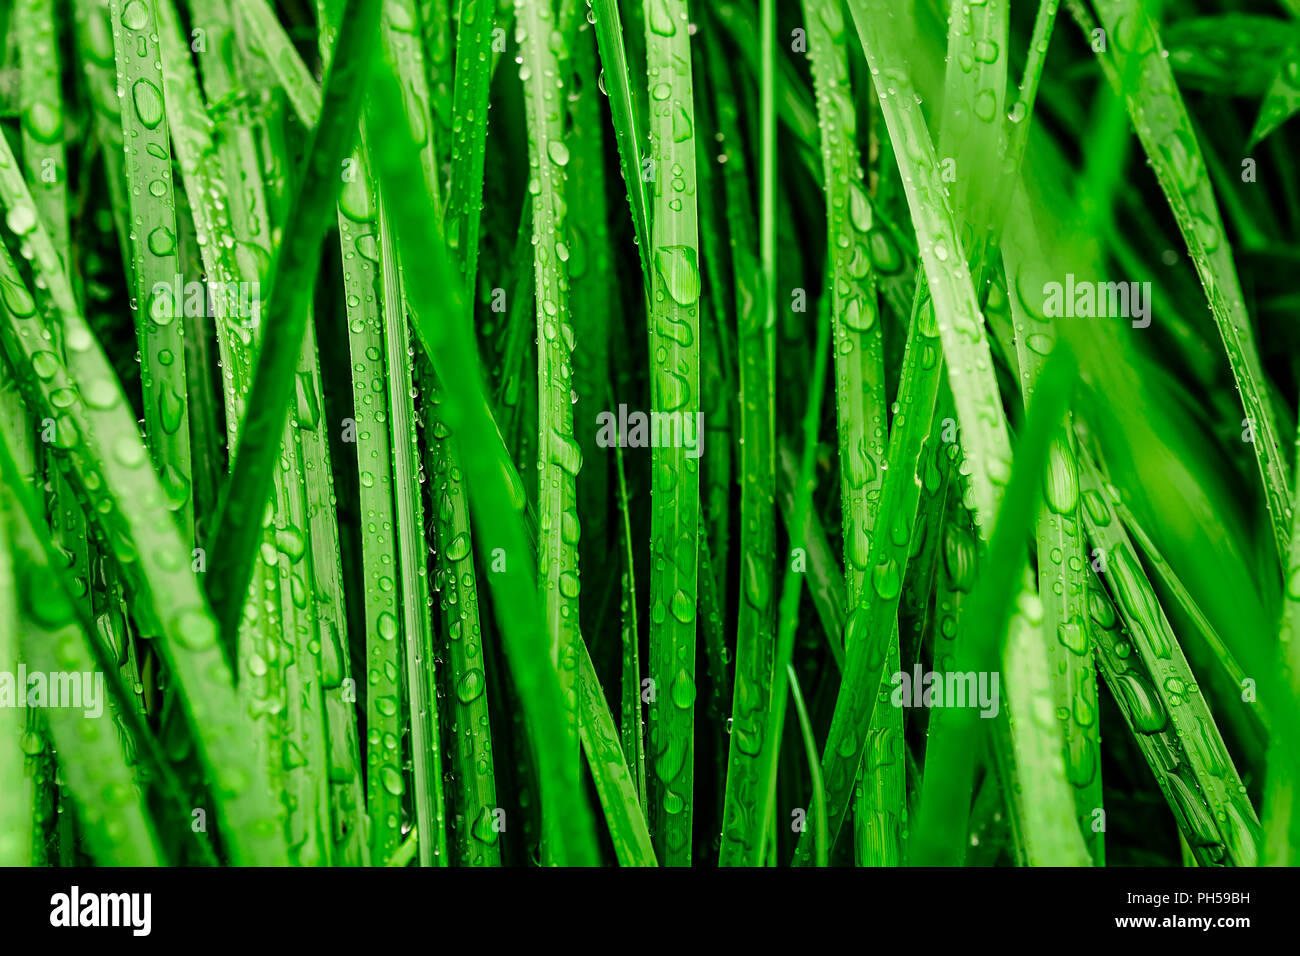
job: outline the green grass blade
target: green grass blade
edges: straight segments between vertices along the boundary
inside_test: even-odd
[[[1300,109],[1300,90],[1297,86],[1297,77],[1300,73],[1300,39],[1298,37],[1266,92],[1246,149],[1252,149],[1277,129]]]
[[[1078,819],[1092,858],[1099,866],[1104,860],[1104,834],[1090,825],[1102,807],[1101,746],[1095,669],[1088,635],[1086,543],[1079,509],[1081,504],[1072,420],[1067,413],[1061,432],[1053,441],[1041,509],[1036,524],[1038,563],[1037,589],[1044,611],[1041,633],[1045,636],[1055,711],[1069,716],[1063,721],[1066,769],[1074,794]],[[1008,296],[1016,330],[1016,348],[1022,393],[1028,406],[1049,353],[1056,347],[1056,332],[1051,320],[1035,321],[1018,295]],[[1019,276],[1021,256],[1028,252],[1015,241],[1006,243],[1007,274]],[[1032,235],[1032,224],[1021,203],[1013,201],[1011,215],[1019,215]]]
[[[534,273],[536,294],[539,511],[545,518],[539,531],[538,568],[545,624],[569,722],[577,730],[577,698],[573,662],[579,641],[578,517],[575,480],[581,467],[581,451],[574,439],[573,407],[569,379],[574,341],[567,262],[570,256],[565,184],[570,152],[564,140],[559,103],[566,78],[561,76],[551,36],[555,28],[552,1],[532,2],[516,1],[516,16],[523,60],[520,71],[527,114],[533,218]]]
[[[811,721],[793,664],[787,664],[787,670],[791,699],[794,704],[807,759],[813,794],[812,812],[814,829],[815,864],[821,868],[828,865],[829,842],[826,831],[826,815],[825,792],[821,777],[820,763]]]
[[[404,294],[382,200],[380,206],[385,341],[389,416],[392,439],[392,464],[396,549],[401,580],[400,594],[406,661],[417,819],[420,834],[420,857],[422,866],[447,865],[442,759],[437,698],[437,679],[433,648],[432,624],[428,612],[431,602],[427,580],[425,526],[422,502],[419,439],[416,426],[410,340]]]
[[[20,94],[23,108],[22,149],[32,195],[57,247],[67,250],[68,236],[67,170],[64,145],[63,99],[60,87],[61,51],[56,35],[57,20],[54,0],[24,0],[16,4],[14,20],[17,41],[20,47]]]
[[[929,302],[918,296],[908,337],[899,387],[899,409],[895,414],[886,458],[890,465],[880,497],[880,514],[894,516],[890,522],[877,522],[871,543],[872,583],[868,604],[849,612],[845,629],[845,665],[822,755],[822,776],[826,786],[827,830],[833,847],[848,811],[877,701],[891,641],[897,641],[897,608],[910,551],[910,535],[919,501],[920,483],[917,479],[922,449],[929,434],[944,365],[933,312]],[[812,858],[811,838],[805,833],[797,847],[795,864],[806,865]],[[899,536],[893,528],[905,529]]]
[[[1300,859],[1300,804],[1297,800],[1297,783],[1300,779],[1295,755],[1287,752],[1281,741],[1275,740],[1269,754],[1263,827],[1263,864],[1270,866],[1294,866]],[[1293,529],[1287,565],[1286,587],[1279,632],[1278,652],[1285,689],[1300,697],[1300,602],[1300,526]],[[1300,454],[1300,433],[1297,434],[1297,449]],[[1296,464],[1300,470],[1300,456]]]
[[[131,222],[134,286],[132,293],[136,325],[141,347],[145,419],[154,465],[159,470],[184,538],[191,539],[194,533],[191,487],[191,453],[184,342],[180,316],[170,294],[181,272],[177,255],[177,230],[172,193],[171,141],[165,108],[156,19],[152,5],[141,0],[110,0],[119,87],[125,91],[121,112],[122,134],[127,144],[125,168]]]
[[[656,447],[652,455],[651,552],[659,557],[650,576],[650,673],[658,693],[650,712],[650,746],[654,769],[650,791],[653,829],[661,862],[672,867],[691,864],[693,818],[695,665],[700,474],[696,457],[684,446],[689,433],[700,443],[699,301],[700,291],[696,189],[696,157],[689,24],[686,0],[657,0],[646,5],[646,35],[651,107],[649,158],[654,170],[650,335],[652,411],[676,416],[683,440],[674,447]]]
[[[271,4],[266,0],[239,0],[232,5],[237,14],[245,20],[249,28],[256,34],[264,52],[267,63],[274,71],[297,115],[307,126],[314,126],[321,114],[322,93],[314,77],[295,49]]]
[[[59,707],[43,708],[42,715],[55,740],[61,772],[78,808],[78,820],[92,857],[104,865],[155,866],[162,862],[151,819],[115,727],[116,706],[99,695],[97,713]],[[71,596],[52,581],[53,572],[20,511],[12,508],[8,523],[24,621],[21,645],[22,655],[29,668],[52,675],[72,673],[88,681],[97,671],[97,664],[86,643],[99,637],[83,632]]]
[[[490,62],[496,19],[496,4],[491,0],[459,0],[457,21],[456,60],[454,83],[454,115],[460,119],[453,126],[450,191],[446,209],[446,232],[452,251],[463,264],[465,286],[472,299],[477,286],[477,267],[490,91],[492,74]]]
[[[627,765],[618,730],[615,726],[584,641],[578,649],[579,728],[583,747],[619,863],[624,866],[658,866],[646,822],[636,790],[636,782]]]
[[[0,792],[0,866],[23,867],[33,865],[33,833],[34,789],[26,771],[27,756],[23,747],[27,724],[26,707],[0,707],[0,772],[8,783]],[[11,540],[11,520],[6,512],[0,522],[0,667],[9,673],[17,673],[20,657],[21,620],[19,613],[18,582]],[[8,502],[0,500],[0,511],[8,512]]]
[[[805,545],[800,533],[804,528],[815,486],[813,471],[827,363],[825,353],[829,344],[831,303],[824,301],[818,309],[819,317],[812,356],[813,368],[803,422],[803,445],[792,516],[790,541],[792,558],[784,576],[779,604],[777,641],[774,654],[772,691],[762,756],[761,799],[754,817],[761,828],[754,844],[763,847],[762,835],[770,826],[777,779],[778,755],[785,724],[786,702],[804,572],[797,569],[792,556]],[[825,815],[815,823],[814,833],[820,840],[819,853],[823,859],[827,853]],[[761,854],[751,861],[754,866],[762,865]],[[821,780],[814,779],[814,790],[821,790]],[[819,799],[824,815],[825,799],[823,793]]]
[[[773,383],[767,331],[760,310],[760,281],[750,183],[740,129],[738,102],[728,75],[715,69],[716,110],[722,155],[728,158],[723,170],[735,287],[739,398],[739,429],[738,478],[740,485],[740,591],[738,604],[734,688],[723,811],[723,838],[719,856],[720,866],[740,865],[754,857],[757,826],[752,817],[760,797],[759,758],[762,752],[767,701],[771,686],[774,639],[775,484],[772,395]],[[709,64],[721,63],[722,48],[705,33]]]
[[[1008,630],[1002,664],[1007,686],[1004,692],[1013,766],[1003,770],[1012,786],[1004,784],[1016,818],[1012,824],[1023,847],[1024,864],[1032,866],[1087,866],[1092,861],[1080,833],[1081,820],[1090,825],[1100,818],[1080,804],[1076,811],[1076,778],[1068,761],[1076,756],[1062,743],[1063,735],[1059,720],[1052,720],[1048,703],[1054,697],[1052,682],[1056,669],[1050,655],[1052,644],[1039,594],[1034,586],[1032,574],[1027,570]]]
[[[478,579],[473,556],[473,535],[467,500],[468,491],[461,470],[459,448],[442,415],[440,395],[433,405],[430,470],[436,502],[435,517],[439,586],[447,642],[448,686],[455,688],[449,695],[455,801],[469,828],[468,835],[461,835],[458,849],[461,865],[500,866],[501,854],[491,822],[498,804],[489,714]]]
[[[1150,685],[1137,685],[1133,692],[1147,692],[1143,695],[1150,725],[1160,731],[1171,724],[1186,748],[1186,755],[1197,789],[1207,802],[1218,838],[1209,845],[1203,835],[1192,845],[1218,846],[1210,852],[1237,865],[1255,865],[1257,855],[1258,820],[1203,695],[1186,692],[1198,684],[1180,645],[1147,579],[1135,550],[1107,499],[1101,478],[1086,454],[1079,458],[1083,514],[1091,543],[1106,556],[1104,577],[1139,655],[1150,673]],[[1179,804],[1194,804],[1195,796],[1182,794]],[[1171,786],[1187,785],[1170,779]]]
[[[614,451],[618,486],[624,556],[624,565],[621,576],[621,622],[620,737],[629,768],[633,774],[640,806],[647,808],[647,793],[645,739],[642,699],[642,674],[636,591],[635,550],[626,474],[621,444],[616,444]],[[612,394],[607,384],[606,393],[613,405]]]

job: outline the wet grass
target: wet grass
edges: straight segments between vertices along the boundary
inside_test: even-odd
[[[102,719],[20,697],[0,720],[0,863],[17,865],[586,866],[1293,864],[1300,849],[1300,571],[1295,505],[1297,236],[1295,49],[1300,8],[1286,4],[841,0],[334,0],[284,6],[256,0],[19,0],[0,11],[0,677],[20,670],[104,675]]]

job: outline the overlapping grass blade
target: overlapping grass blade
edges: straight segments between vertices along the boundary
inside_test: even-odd
[[[101,533],[118,556],[142,628],[163,638],[157,646],[179,686],[184,687],[183,712],[214,777],[217,816],[225,825],[233,859],[271,864],[285,859],[285,847],[279,832],[279,809],[269,795],[264,771],[245,747],[250,733],[224,665],[215,625],[191,568],[191,551],[174,519],[162,481],[153,472],[132,412],[107,359],[78,310],[63,266],[35,212],[7,143],[0,136],[0,196],[9,211],[8,222],[26,225],[25,236],[41,286],[62,326],[68,362],[43,346],[50,334],[8,251],[0,252],[0,282],[8,315],[0,340],[30,410],[53,424],[56,438],[52,449],[70,462],[74,486],[87,502]]]
[[[910,531],[915,521],[921,488],[917,477],[923,448],[930,431],[944,363],[933,310],[921,287],[913,312],[900,379],[897,404],[886,458],[891,465],[880,495],[880,514],[893,516],[888,522],[877,522],[871,541],[872,587],[867,604],[850,612],[845,627],[846,660],[822,754],[822,776],[826,787],[827,831],[833,847],[847,813],[864,751],[891,640],[897,642],[897,608],[910,551]],[[805,833],[798,845],[794,863],[807,865],[813,853],[811,838]],[[893,528],[900,527],[906,532],[899,536]]]
[[[987,535],[1010,472],[1010,457],[1005,418],[998,395],[980,306],[966,262],[968,254],[940,177],[939,161],[917,104],[917,96],[904,58],[906,49],[886,5],[876,0],[851,0],[848,4],[872,70],[883,114],[900,166],[906,169],[904,182],[947,361],[948,373],[963,438],[963,448],[971,468],[970,483],[980,532]],[[974,117],[969,120],[976,128],[997,126],[1002,115],[994,88],[981,88],[975,95]],[[979,215],[971,211],[968,221],[980,223]],[[978,241],[971,254],[982,248]],[[992,92],[991,102],[984,94]]]
[[[453,433],[461,436],[464,467],[471,487],[471,514],[481,530],[474,544],[493,566],[502,569],[490,576],[508,664],[528,720],[542,784],[543,812],[551,817],[556,863],[585,866],[598,859],[590,812],[579,786],[576,762],[568,758],[578,744],[566,716],[558,679],[547,648],[538,637],[544,633],[530,559],[521,515],[525,497],[491,416],[463,304],[463,291],[456,266],[450,261],[437,224],[427,216],[430,198],[417,202],[426,188],[421,168],[409,158],[410,151],[396,134],[374,144],[372,154],[381,190],[409,198],[390,209],[396,249],[406,280],[406,293],[415,332],[432,361],[444,389],[445,420]],[[387,62],[372,76],[368,122],[376,129],[409,130],[398,81]]]
[[[641,804],[638,799],[636,781],[628,767],[618,731],[613,722],[584,641],[578,649],[579,726],[583,747],[619,863],[625,866],[656,866],[657,862]]]
[[[1142,567],[1140,560],[1109,502],[1096,468],[1085,453],[1079,459],[1083,513],[1090,541],[1105,555],[1105,580],[1137,652],[1150,675],[1149,684],[1132,677],[1124,680],[1125,692],[1139,695],[1147,723],[1156,733],[1171,725],[1183,745],[1197,789],[1189,790],[1181,778],[1168,780],[1186,814],[1200,816],[1195,809],[1202,794],[1214,827],[1208,831],[1197,830],[1193,844],[1214,861],[1226,859],[1236,865],[1254,865],[1257,859],[1258,819],[1203,696],[1189,691],[1198,684]]]
[[[819,110],[831,270],[828,283],[833,300],[835,383],[840,463],[843,560],[849,613],[864,605],[870,564],[869,545],[876,518],[875,505],[884,476],[882,465],[888,429],[882,335],[869,239],[874,219],[866,193],[856,145],[857,126],[848,70],[847,39],[842,4],[828,0],[805,0],[804,7]],[[865,865],[885,865],[899,861],[899,831],[903,815],[901,761],[886,761],[864,785],[856,812]],[[902,714],[896,709],[879,709],[873,718],[872,737],[901,740]],[[896,650],[892,650],[886,674],[897,670]]]
[[[1016,689],[1021,706],[1032,709],[1025,719],[1033,720],[1034,688],[1045,689],[1047,672],[1045,659],[1033,664],[1032,647],[1041,647],[1041,638],[1021,626],[1014,629],[1016,641],[1006,653],[1002,650],[1027,561],[1023,544],[1038,510],[1025,504],[1035,502],[1046,471],[1049,445],[1067,408],[1075,382],[1073,362],[1061,350],[1040,377],[1019,448],[1019,454],[1008,491],[1009,506],[1002,511],[981,566],[981,577],[963,614],[964,635],[957,648],[954,672],[992,673],[1004,657],[1017,664],[1007,680],[1025,685]],[[942,735],[930,738],[919,815],[909,853],[910,862],[919,865],[942,865],[958,857],[966,841],[978,728],[976,711],[970,708],[955,710]],[[1050,747],[1038,747],[1023,755],[1021,774],[1041,774],[1038,785],[1053,778],[1063,784],[1065,779],[1060,740],[1047,735]],[[1086,861],[1080,837],[1053,825],[1037,834],[1062,841],[1062,848],[1040,847],[1046,858],[1058,864]],[[1039,607],[1025,610],[1026,624],[1042,614]],[[1061,796],[1069,807],[1069,793],[1061,786]],[[1078,851],[1071,856],[1071,843]]]
[[[280,443],[293,394],[297,366],[321,244],[328,225],[329,211],[343,184],[339,172],[355,136],[372,51],[377,39],[380,0],[346,0],[342,19],[353,27],[340,33],[325,86],[319,122],[314,128],[303,180],[283,231],[284,242],[275,252],[264,298],[267,321],[260,345],[257,366],[236,450],[234,466],[220,506],[213,548],[227,558],[206,577],[207,593],[220,620],[223,643],[231,646],[249,576]]]

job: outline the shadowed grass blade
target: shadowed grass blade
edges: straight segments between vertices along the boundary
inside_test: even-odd
[[[590,9],[595,18],[596,35],[602,67],[601,84],[608,97],[624,181],[627,191],[643,276],[648,291],[651,285],[652,270],[649,258],[651,249],[650,206],[646,187],[649,158],[641,152],[645,134],[640,128],[640,107],[636,100],[636,89],[629,80],[631,75],[624,46],[624,35],[617,0],[590,0]]]
[[[767,701],[771,686],[774,634],[775,470],[772,397],[773,385],[769,332],[760,313],[761,289],[750,178],[747,174],[745,144],[740,130],[738,101],[726,70],[714,67],[714,88],[721,154],[728,158],[724,168],[725,199],[735,285],[739,415],[738,480],[740,484],[740,590],[738,604],[734,685],[719,863],[723,866],[742,865],[754,858],[758,824],[752,820],[760,797],[759,762],[764,740]],[[708,64],[722,63],[722,47],[705,32]]]

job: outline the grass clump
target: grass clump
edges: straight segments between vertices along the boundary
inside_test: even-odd
[[[334,0],[284,6],[255,0],[17,0],[0,14],[0,671],[102,675],[104,718],[24,700],[0,713],[0,861],[7,864],[388,866],[1290,865],[1300,850],[1295,471],[1296,373],[1295,5],[968,0],[590,0]]]

